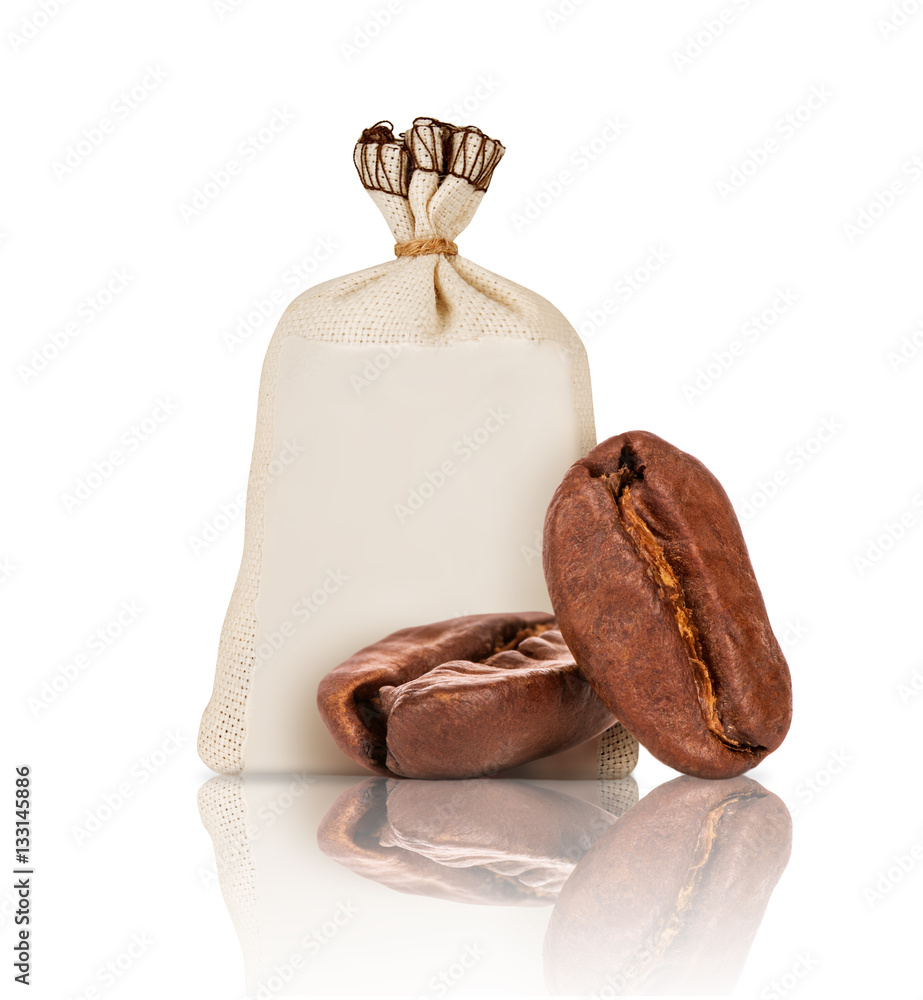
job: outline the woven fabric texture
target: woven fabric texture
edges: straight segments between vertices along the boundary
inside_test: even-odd
[[[259,928],[256,913],[256,874],[247,835],[246,813],[241,778],[221,776],[206,782],[198,791],[198,806],[201,820],[212,840],[220,888],[240,942],[246,968],[256,968],[262,960]]]
[[[430,345],[446,347],[459,343],[499,338],[554,343],[569,370],[583,453],[594,446],[595,438],[589,368],[582,342],[562,314],[544,298],[457,255],[431,254],[398,258],[315,286],[296,298],[284,312],[268,348],[261,375],[257,423],[248,488],[243,559],[222,631],[213,694],[202,718],[198,751],[206,765],[221,773],[239,773],[246,765],[247,715],[258,625],[255,608],[260,582],[266,484],[277,443],[273,441],[275,393],[279,354],[285,338],[298,337],[334,344]],[[383,214],[396,241],[437,238],[454,241],[475,214],[504,148],[475,128],[458,128],[426,118],[416,120],[410,132],[396,138],[387,122],[364,131],[353,156],[361,181]],[[631,758],[623,735],[618,758],[610,754],[605,767],[622,767]]]
[[[619,779],[631,774],[637,764],[639,756],[639,742],[620,723],[616,723],[602,734],[598,758],[597,777],[601,779]]]
[[[639,802],[639,790],[636,780],[631,776],[619,779],[598,780],[598,793],[600,805],[610,813],[618,818]]]

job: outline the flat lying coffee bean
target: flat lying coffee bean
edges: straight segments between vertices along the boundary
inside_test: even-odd
[[[349,788],[338,798],[318,827],[317,843],[325,854],[356,873],[401,892],[483,905],[550,906],[585,853],[616,821],[616,816],[589,802],[530,783],[485,778],[454,782],[371,778]]]
[[[536,613],[467,616],[397,632],[360,651],[328,674],[318,687],[318,705],[321,716],[338,745],[352,759],[379,775],[425,778],[460,778],[486,775],[574,747],[606,730],[616,720],[580,674],[550,614]]]
[[[791,818],[783,802],[747,776],[709,782],[683,775],[658,787],[627,812],[585,855],[563,887],[547,928],[544,950],[546,979],[552,994],[605,996],[730,995],[743,967],[772,892],[787,865],[791,849]]]
[[[769,625],[766,610],[732,504],[716,478],[697,460],[649,432],[633,431],[606,440],[569,469],[550,504],[545,521],[543,555],[546,580],[560,630],[584,675],[624,726],[661,761],[681,771],[701,777],[731,777],[752,768],[783,741],[791,720],[791,682],[787,664]]]

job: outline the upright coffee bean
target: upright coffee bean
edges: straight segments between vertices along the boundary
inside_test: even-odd
[[[546,580],[561,632],[584,675],[619,721],[661,761],[688,774],[710,778],[735,776],[753,767],[782,742],[791,721],[791,681],[786,661],[773,634],[737,518],[724,489],[701,462],[649,432],[633,431],[608,439],[569,469],[550,503],[545,522],[543,556]]]

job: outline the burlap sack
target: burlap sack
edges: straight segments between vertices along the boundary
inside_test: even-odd
[[[550,610],[539,554],[545,508],[565,469],[596,443],[586,351],[572,327],[550,302],[456,254],[453,242],[471,220],[505,149],[474,127],[460,128],[423,118],[397,138],[385,122],[364,131],[354,151],[358,174],[395,235],[397,259],[312,287],[288,306],[270,343],[262,371],[255,442],[248,487],[244,555],[221,636],[214,690],[200,725],[199,753],[215,771],[363,773],[338,750],[317,714],[315,695],[319,678],[355,651],[397,629],[469,613]],[[617,726],[603,742],[606,757],[624,773],[638,747]]]

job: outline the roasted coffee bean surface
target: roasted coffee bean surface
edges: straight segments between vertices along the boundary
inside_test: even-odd
[[[791,850],[791,817],[783,802],[748,776],[710,782],[683,775],[656,788],[617,821],[581,860],[563,888],[549,922],[544,947],[546,977],[551,992],[557,995],[607,995],[624,996],[729,995],[733,992],[772,892],[787,865]]]
[[[546,580],[561,633],[587,679],[620,722],[661,761],[690,775],[714,778],[735,776],[753,767],[781,743],[790,725],[792,706],[789,667],[773,634],[735,511],[720,483],[701,462],[649,432],[633,431],[607,439],[569,469],[548,507],[544,531],[543,558]]]
[[[511,767],[574,747],[600,734],[616,721],[579,671],[550,614],[538,613],[468,616],[399,631],[355,654],[324,677],[318,689],[318,705],[322,718],[339,746],[349,757],[378,775],[421,778],[463,778],[492,775]]]
[[[329,857],[362,876],[403,892],[481,905],[550,906],[584,854],[616,821],[616,816],[595,804],[531,782],[482,778],[456,782],[434,781],[402,781],[377,777],[363,780],[342,793],[318,826],[317,845]],[[633,779],[624,779],[624,785],[638,792]]]

